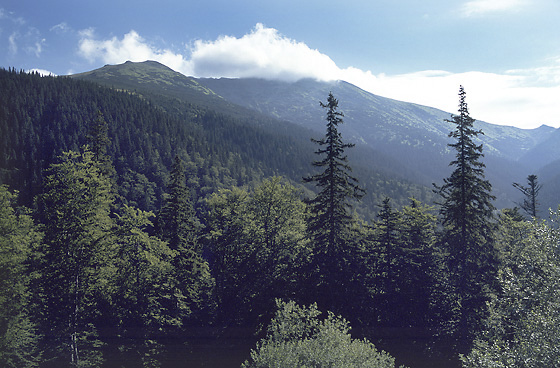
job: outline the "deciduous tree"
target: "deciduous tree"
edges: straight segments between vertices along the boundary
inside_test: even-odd
[[[34,312],[31,302],[31,295],[30,284],[32,280],[31,266],[33,254],[41,242],[41,234],[37,231],[34,223],[26,209],[14,207],[18,193],[11,193],[6,186],[0,185],[0,366],[14,368],[21,367],[37,367],[39,355],[38,342],[39,332],[33,320]]]
[[[347,321],[329,312],[326,318],[318,318],[321,314],[316,304],[306,307],[302,307],[292,302],[277,301],[277,311],[268,328],[268,336],[258,343],[256,349],[251,351],[251,359],[242,364],[242,368],[321,367],[372,368],[395,368],[394,358],[385,352],[377,350],[371,342],[365,339],[361,340],[353,339],[349,333],[350,327]]]
[[[96,338],[97,332],[94,322],[100,310],[98,304],[106,294],[105,285],[111,271],[110,261],[114,255],[110,236],[112,221],[109,215],[112,199],[109,179],[101,173],[101,169],[92,152],[85,146],[82,152],[67,151],[60,156],[60,163],[52,164],[45,182],[44,193],[41,197],[42,211],[41,211],[45,232],[44,242],[41,250],[43,254],[40,270],[43,313],[42,325],[45,336],[54,346],[56,356],[65,364],[77,366],[95,366],[100,364],[102,357],[99,349],[100,341]]]

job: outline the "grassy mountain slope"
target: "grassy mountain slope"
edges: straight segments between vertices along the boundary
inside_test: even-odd
[[[249,108],[317,130],[321,129],[319,101],[324,100],[330,90],[339,100],[341,109],[345,114],[345,124],[341,129],[342,133],[359,145],[371,147],[400,163],[400,170],[404,165],[414,179],[428,185],[432,182],[439,182],[451,172],[447,164],[452,160],[453,153],[449,151],[447,145],[450,141],[448,135],[454,125],[445,121],[452,115],[437,109],[376,96],[346,82],[319,82],[312,80],[303,80],[293,83],[255,79],[222,79],[200,79],[201,83],[226,99]],[[518,194],[510,184],[524,177],[560,157],[553,147],[545,149],[546,153],[539,152],[540,147],[555,132],[554,128],[543,126],[536,129],[526,130],[508,126],[500,126],[477,121],[475,126],[485,133],[479,140],[483,143],[488,177],[493,183],[499,206],[511,206]]]
[[[320,101],[324,100],[329,91],[334,93],[345,113],[346,129],[356,142],[372,145],[387,140],[394,143],[419,147],[445,144],[451,126],[443,120],[449,119],[450,114],[434,108],[399,101],[374,95],[346,82],[320,82],[308,79],[292,83],[254,79],[222,79],[200,79],[200,83],[206,86],[229,101],[290,121],[314,128],[320,127],[321,121],[317,119]],[[489,154],[512,159],[517,161],[527,152],[546,139],[554,128],[544,126],[537,129],[526,130],[508,126],[499,126],[477,121],[478,126],[486,133],[481,139]]]

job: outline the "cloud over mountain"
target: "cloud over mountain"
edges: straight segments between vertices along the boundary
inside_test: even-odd
[[[373,93],[387,97],[426,105],[452,112],[456,111],[458,86],[463,85],[466,89],[472,117],[497,124],[516,124],[533,120],[533,128],[543,123],[560,125],[560,108],[554,98],[560,95],[560,59],[551,59],[546,66],[536,69],[506,71],[502,73],[426,71],[397,75],[376,74],[353,67],[341,68],[328,56],[302,42],[295,41],[283,35],[277,30],[259,23],[248,33],[240,37],[222,36],[214,40],[197,40],[182,50],[175,50],[158,48],[143,38],[133,30],[124,35],[122,39],[114,38],[97,41],[93,29],[82,30],[79,45],[79,54],[92,62],[99,60],[109,64],[115,64],[130,61],[156,60],[183,74],[199,77],[253,77],[293,81],[303,78],[313,78],[319,80],[344,80]],[[473,10],[485,10],[488,2],[477,0],[470,2]],[[499,2],[504,9],[522,3],[515,0]]]

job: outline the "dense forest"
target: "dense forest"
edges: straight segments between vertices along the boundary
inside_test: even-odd
[[[0,169],[0,362],[7,367],[153,367],[210,366],[209,360],[190,361],[198,338],[219,340],[233,331],[252,342],[245,352],[222,366],[265,367],[394,367],[397,363],[410,366],[517,367],[547,367],[559,365],[560,273],[558,211],[546,220],[535,217],[539,185],[536,176],[528,176],[528,184],[516,184],[526,198],[520,208],[495,210],[491,183],[485,177],[483,146],[476,144],[476,122],[469,116],[464,89],[459,89],[460,110],[449,119],[451,174],[434,187],[435,203],[417,187],[376,176],[368,181],[353,172],[352,147],[337,130],[345,121],[334,95],[325,96],[326,135],[305,142],[197,105],[177,105],[174,114],[143,95],[109,89],[89,83],[6,70],[0,72]],[[414,356],[398,349],[394,340],[381,338],[380,331],[389,331],[411,342],[405,349],[418,351]],[[376,210],[358,211],[369,191],[376,190]]]

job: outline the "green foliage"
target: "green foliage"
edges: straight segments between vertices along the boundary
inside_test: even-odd
[[[305,177],[303,181],[315,183],[320,189],[319,193],[310,202],[311,211],[313,215],[310,222],[310,230],[314,235],[320,252],[336,252],[336,247],[340,246],[340,237],[345,231],[351,219],[349,212],[351,208],[351,200],[363,197],[363,190],[357,184],[357,180],[350,175],[351,167],[347,164],[348,160],[344,153],[346,148],[351,148],[355,144],[343,143],[341,135],[338,131],[338,125],[343,123],[343,114],[338,111],[338,102],[331,93],[326,104],[321,103],[322,107],[327,109],[327,131],[324,138],[317,140],[311,140],[321,147],[314,153],[324,157],[319,161],[312,162],[314,167],[324,168],[323,172],[309,177]]]
[[[500,229],[504,258],[498,274],[500,293],[489,301],[488,307],[489,313],[485,321],[484,330],[478,335],[473,348],[467,356],[462,357],[463,367],[555,367],[560,365],[560,255],[558,247],[560,236],[559,230],[551,226],[560,219],[560,211],[553,214],[553,223],[536,222],[532,223],[519,220],[519,214],[505,212],[500,219]]]
[[[229,105],[228,116],[187,103],[177,89],[174,101],[153,95],[154,85],[139,93],[124,93],[72,80],[0,71],[0,181],[22,189],[19,196],[0,185],[0,366],[104,366],[114,357],[131,367],[164,365],[168,347],[183,339],[193,325],[225,327],[235,325],[254,327],[271,318],[276,297],[312,304],[311,308],[278,302],[278,311],[269,328],[269,335],[259,343],[246,367],[301,366],[394,366],[394,360],[367,341],[351,339],[348,322],[330,313],[321,319],[318,307],[343,315],[361,328],[380,325],[444,335],[448,332],[467,341],[475,335],[474,349],[463,360],[465,366],[558,366],[559,236],[556,224],[526,223],[517,209],[505,211],[494,224],[491,187],[485,177],[482,150],[461,90],[460,114],[450,121],[458,126],[449,136],[457,139],[453,173],[436,192],[442,196],[441,227],[430,207],[414,199],[407,206],[403,199],[412,195],[428,198],[420,189],[411,194],[411,186],[359,169],[360,180],[372,193],[366,206],[355,206],[362,193],[350,170],[344,150],[353,146],[343,142],[337,127],[343,122],[337,100],[330,94],[327,104],[327,133],[316,152],[323,158],[313,164],[325,171],[307,178],[320,192],[307,205],[290,181],[303,175],[307,147],[288,126]],[[40,228],[35,226],[27,209],[15,206],[17,201],[35,205]],[[370,225],[358,215],[378,213]],[[205,89],[191,80],[188,87]],[[285,177],[261,178],[283,172]]]
[[[112,294],[113,318],[117,321],[117,326],[124,350],[134,350],[136,354],[129,354],[128,359],[138,358],[144,367],[154,367],[154,360],[161,351],[156,341],[165,335],[165,331],[182,324],[182,319],[174,313],[181,300],[175,293],[173,286],[173,274],[175,270],[172,266],[173,258],[177,255],[163,241],[146,233],[144,229],[153,225],[148,218],[153,217],[152,213],[129,207],[125,205],[117,216],[115,229],[117,252],[114,266],[117,271],[112,282],[114,289]]]
[[[542,187],[542,185],[538,183],[537,175],[532,174],[527,177],[527,186],[524,186],[518,183],[513,183],[513,186],[519,190],[524,196],[523,202],[520,204],[521,208],[525,211],[527,215],[533,218],[537,218],[539,208],[539,204],[538,195]]]
[[[382,203],[380,211],[369,235],[368,248],[369,281],[372,298],[372,302],[375,307],[375,317],[379,323],[394,327],[406,327],[411,326],[427,328],[431,326],[435,317],[432,302],[437,289],[438,276],[437,265],[440,260],[435,244],[436,240],[435,232],[436,218],[431,212],[434,208],[421,204],[417,199],[412,199],[410,205],[405,207],[400,211],[393,209],[387,197]]]
[[[246,112],[216,112],[215,108],[196,106],[190,101],[164,96],[148,91],[142,94],[119,91],[87,82],[64,78],[45,77],[12,71],[0,70],[0,107],[0,183],[20,189],[20,201],[29,207],[42,186],[43,173],[64,151],[76,151],[87,142],[94,151],[107,143],[105,132],[110,140],[105,149],[116,170],[118,201],[156,213],[162,205],[169,172],[176,154],[182,159],[189,178],[195,207],[199,198],[205,197],[219,188],[247,184],[268,175],[283,174],[298,181],[305,167],[300,158],[310,156],[302,134],[296,139],[276,130],[268,131],[262,125],[273,127],[278,125],[275,120]]]
[[[93,157],[93,153],[85,147],[82,153],[70,151],[62,154],[60,163],[52,164],[45,182],[45,191],[41,198],[42,209],[41,214],[45,228],[45,236],[41,251],[43,255],[39,266],[41,302],[43,306],[42,321],[43,332],[48,340],[53,342],[53,347],[59,356],[70,357],[66,364],[78,366],[98,366],[102,360],[98,349],[99,341],[95,336],[97,332],[93,323],[99,312],[99,305],[106,293],[106,282],[111,272],[110,261],[113,256],[113,244],[108,236],[113,223],[108,212],[112,201],[109,179],[101,174],[100,167]]]
[[[33,276],[30,269],[29,263],[42,237],[37,231],[32,219],[24,208],[15,208],[17,193],[10,193],[5,186],[0,185],[0,366],[5,367],[36,367],[39,356],[37,344],[39,335],[36,326],[32,321],[33,314],[30,295],[30,284]]]
[[[209,211],[205,219],[206,224],[205,241],[211,253],[211,263],[213,274],[216,280],[216,296],[219,304],[218,315],[229,323],[252,322],[271,307],[275,297],[287,297],[296,292],[302,265],[306,265],[309,252],[305,234],[305,206],[299,198],[296,189],[279,178],[266,179],[250,193],[240,187],[216,192],[206,201]]]
[[[455,115],[449,121],[457,126],[449,135],[457,141],[448,145],[456,151],[455,159],[449,164],[455,167],[449,178],[444,179],[444,185],[435,188],[442,199],[440,213],[444,227],[441,243],[446,252],[449,288],[447,294],[453,294],[454,314],[450,323],[450,328],[462,343],[467,343],[478,328],[478,323],[484,312],[486,300],[493,287],[497,263],[492,234],[492,222],[494,207],[492,203],[494,197],[491,193],[492,186],[489,181],[485,180],[484,171],[485,166],[482,161],[482,145],[477,145],[474,140],[482,132],[473,128],[474,119],[469,116],[466,100],[466,93],[461,85],[459,93],[459,115]]]
[[[209,309],[211,303],[214,281],[210,274],[208,263],[202,258],[202,250],[198,240],[200,226],[193,207],[190,192],[186,185],[186,180],[183,166],[180,158],[176,156],[171,173],[167,196],[157,218],[157,228],[160,238],[168,242],[168,246],[176,253],[172,263],[175,270],[173,285],[177,299],[176,306],[176,314],[184,319],[190,318],[192,313],[199,314],[203,311]]]
[[[310,213],[308,229],[309,235],[313,242],[313,254],[311,266],[309,273],[309,291],[313,290],[313,297],[321,306],[341,312],[337,298],[345,300],[355,291],[351,285],[356,281],[354,273],[354,260],[359,260],[360,246],[352,240],[352,223],[354,219],[351,214],[352,202],[360,199],[364,194],[364,190],[357,185],[357,179],[350,175],[352,169],[347,163],[348,159],[344,152],[348,148],[352,148],[353,144],[344,143],[338,129],[338,125],[343,123],[343,114],[338,111],[338,102],[330,92],[326,104],[320,103],[321,107],[327,109],[326,123],[326,134],[324,138],[317,140],[313,139],[320,147],[315,153],[322,156],[322,160],[313,162],[313,166],[322,168],[324,172],[303,178],[304,181],[314,183],[319,189],[317,195],[309,201],[309,209]]]
[[[394,367],[394,358],[382,351],[378,351],[372,343],[367,340],[352,339],[349,325],[347,321],[329,312],[327,318],[319,319],[320,313],[315,304],[308,307],[301,307],[293,302],[283,302],[277,299],[277,311],[268,328],[268,336],[258,343],[256,349],[251,351],[251,359],[243,364],[242,368],[284,368],[317,367],[350,368],[366,367],[371,368]]]

